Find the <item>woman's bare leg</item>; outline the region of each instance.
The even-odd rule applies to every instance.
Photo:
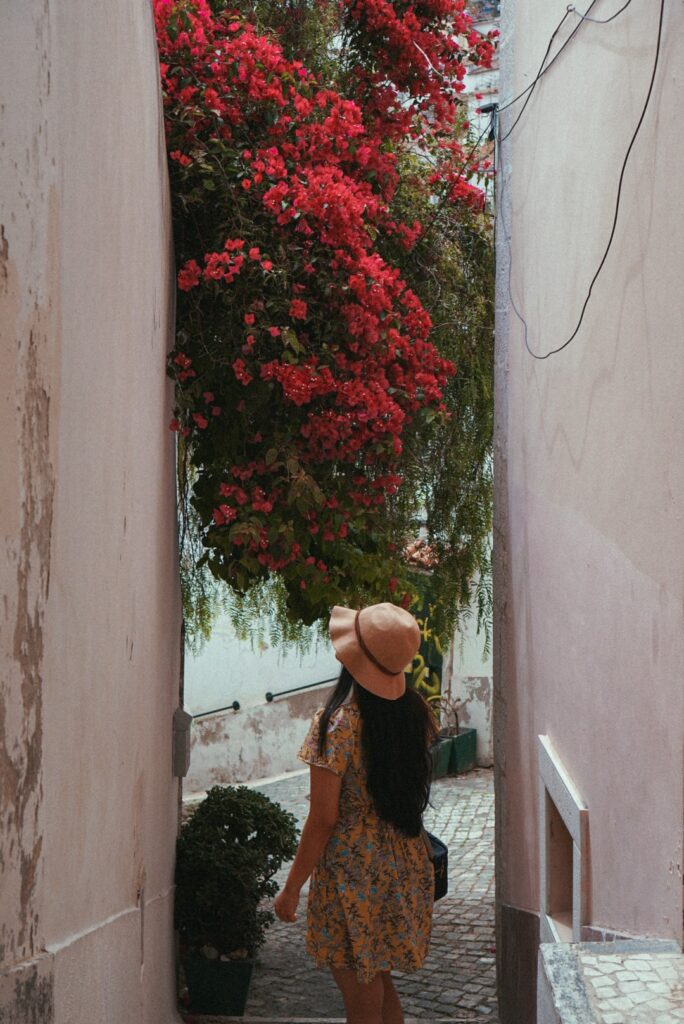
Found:
[[[397,992],[394,987],[392,977],[390,972],[382,972],[381,976],[384,990],[384,997],[382,1007],[382,1024],[404,1024],[404,1016]]]
[[[371,982],[365,984],[358,981],[355,971],[347,969],[331,968],[332,975],[343,997],[347,1018],[347,1024],[385,1024],[383,1009],[384,991],[384,985],[380,974],[376,975]]]

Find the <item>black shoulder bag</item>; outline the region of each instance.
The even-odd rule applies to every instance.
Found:
[[[448,890],[448,849],[445,843],[422,828],[422,836],[434,870],[434,901],[438,900],[447,894]]]

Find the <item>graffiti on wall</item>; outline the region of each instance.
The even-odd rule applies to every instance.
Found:
[[[410,675],[410,685],[426,699],[441,696],[443,657],[443,649],[439,638],[434,632],[431,625],[431,614],[434,606],[427,595],[423,599],[423,604],[419,611],[414,612],[421,631],[421,642],[419,650],[412,663]]]

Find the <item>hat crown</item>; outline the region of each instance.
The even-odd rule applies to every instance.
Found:
[[[420,642],[420,631],[415,619],[407,610],[387,602],[383,602],[361,610],[358,617],[358,623],[363,643],[373,657],[389,672],[396,674],[400,673],[414,657]]]
[[[419,648],[421,633],[415,618],[406,610],[388,602],[384,602],[358,610],[337,606],[333,607],[330,620],[330,635],[337,659],[342,663],[361,686],[380,697],[395,700],[402,696],[406,687],[405,673]]]

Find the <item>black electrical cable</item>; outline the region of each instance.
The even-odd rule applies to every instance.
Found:
[[[527,97],[523,106],[511,127],[501,141],[505,141],[517,125],[539,81],[550,69],[574,37],[581,27],[582,21],[578,23],[558,51],[547,65],[546,62],[556,37],[570,14],[571,10],[567,9],[551,36],[546,50],[538,71],[533,81],[519,94],[507,103],[500,106],[500,112],[507,109],[525,96]],[[593,8],[598,0],[593,0],[585,13],[585,17]]]
[[[623,162],[619,178],[613,221],[608,241],[599,264],[591,280],[586,297],[582,306],[578,322],[572,334],[564,343],[542,355],[533,352],[529,344],[528,333],[528,325],[524,317],[515,304],[512,293],[511,279],[512,271],[512,251],[510,234],[506,234],[509,253],[508,280],[509,296],[513,310],[523,325],[525,346],[529,354],[535,359],[544,360],[566,348],[574,339],[579,331],[595,284],[602,270],[612,246],[618,221],[624,177],[631,152],[645,117],[650,101],[656,77],[660,57],[665,0],[660,0],[660,6],[657,38],[653,65],[648,90],[638,122],[630,140]],[[496,147],[498,148],[508,135],[501,137],[500,132]],[[503,178],[502,180],[502,208],[503,206]]]
[[[521,117],[538,82],[550,69],[579,30],[584,21],[600,24],[607,24],[616,18],[631,4],[632,0],[627,0],[613,15],[605,19],[598,19],[589,17],[589,13],[599,0],[594,0],[584,13],[578,11],[574,5],[568,5],[565,13],[551,36],[548,46],[538,72],[533,82],[514,98],[499,107],[500,113],[516,103],[525,96],[527,96],[525,103],[514,123],[501,141],[505,141],[509,134],[513,131]],[[556,37],[569,15],[574,13],[580,20],[558,51],[546,66],[546,61]]]
[[[580,19],[597,24],[608,24],[620,15],[630,4],[633,0],[626,0],[622,7],[617,10],[613,15],[605,19],[592,18],[588,16],[588,12],[584,14],[577,10],[574,5],[569,5],[568,10],[577,15]]]

